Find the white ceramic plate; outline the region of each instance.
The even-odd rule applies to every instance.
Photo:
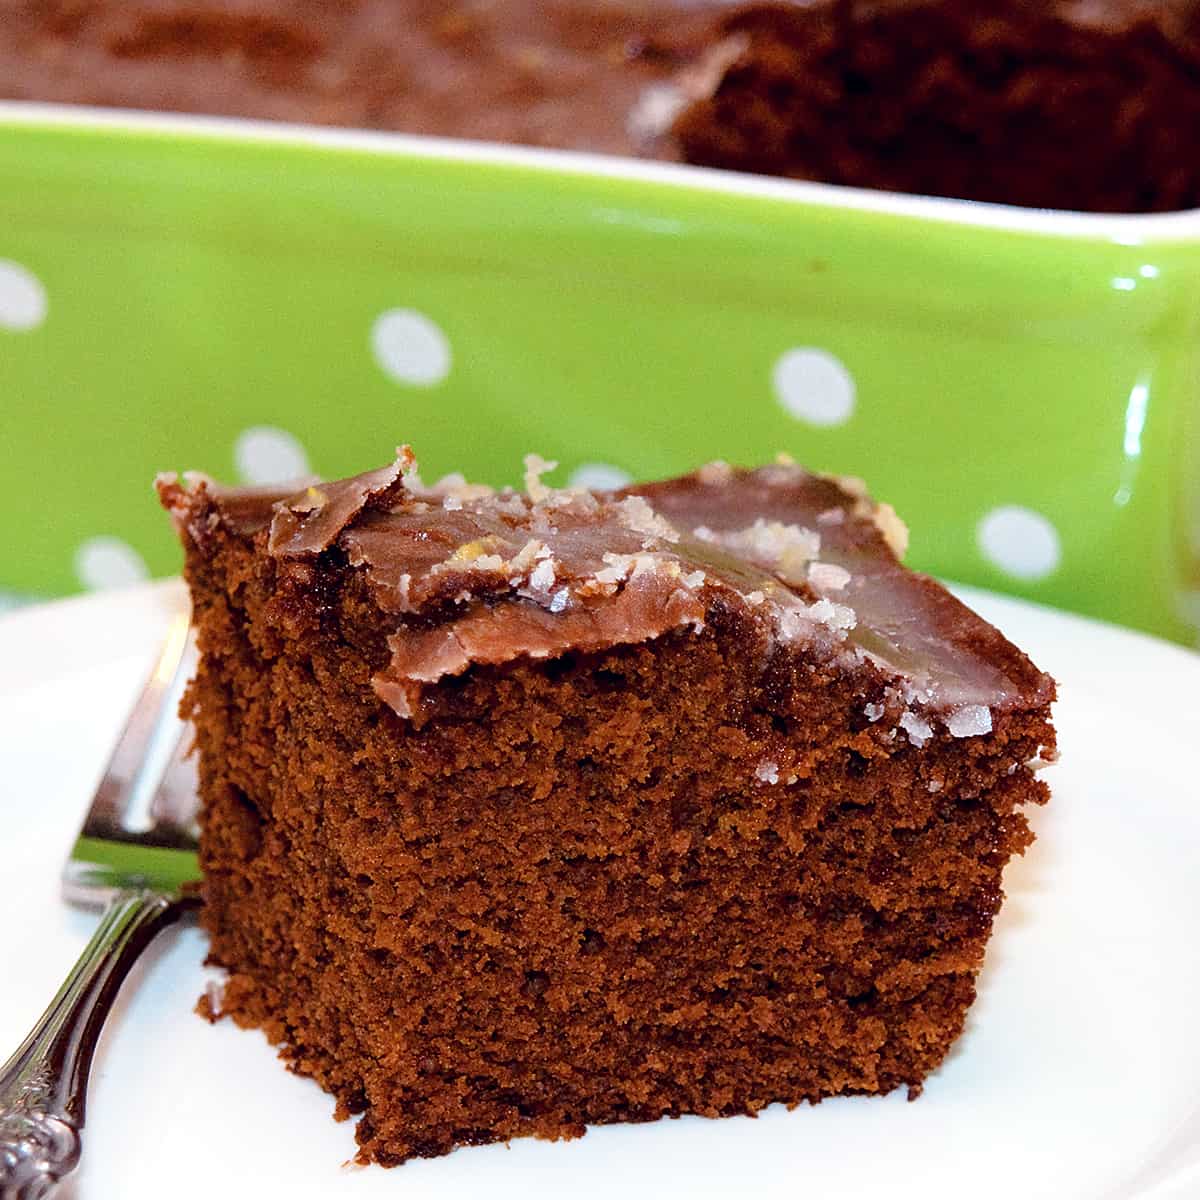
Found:
[[[314,1084],[286,1073],[261,1035],[203,1023],[191,1010],[205,983],[203,939],[194,928],[165,936],[127,987],[101,1046],[90,1096],[83,1168],[65,1195],[76,1200],[208,1200],[223,1195],[307,1198],[471,1198],[711,1196],[782,1200],[870,1197],[993,1200],[1196,1200],[1200,1189],[1200,657],[1149,638],[998,597],[970,592],[967,598],[1060,680],[1061,763],[1050,773],[1055,798],[1033,818],[1039,842],[1006,876],[1007,897],[965,1036],[916,1104],[902,1097],[837,1100],[788,1112],[776,1106],[756,1119],[684,1120],[594,1129],[581,1141],[472,1148],[391,1171],[345,1167],[355,1149],[350,1125],[331,1121],[332,1102]],[[0,1053],[14,1047],[59,984],[96,921],[59,902],[57,873],[104,760],[180,591],[162,584],[0,617]]]

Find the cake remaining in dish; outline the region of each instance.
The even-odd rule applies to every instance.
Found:
[[[360,1158],[386,1164],[519,1135],[576,1136],[590,1123],[641,1121],[688,1112],[717,1117],[841,1094],[916,1093],[961,1031],[1001,895],[1003,865],[1032,841],[1022,808],[1048,796],[1034,769],[1053,754],[1052,679],[938,584],[899,565],[905,528],[856,481],[817,476],[787,462],[749,471],[714,462],[689,476],[606,494],[550,489],[531,455],[525,493],[495,492],[452,478],[423,487],[406,450],[387,468],[285,492],[223,488],[200,476],[159,479],[159,493],[181,532],[203,659],[186,701],[200,748],[205,927],[229,981],[212,1013],[264,1029],[293,1067],[336,1095],[340,1115],[359,1114]]]
[[[750,3],[727,0],[481,0],[345,0],[337,5],[257,0],[52,0],[9,7],[0,23],[0,97],[230,115],[370,128],[662,158],[851,185],[1057,208],[1135,212],[1200,206],[1200,0],[805,0]]]

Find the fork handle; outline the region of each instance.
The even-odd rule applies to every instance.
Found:
[[[122,890],[115,894],[100,924],[61,989],[13,1056],[0,1069],[0,1200],[42,1200],[79,1162],[88,1078],[92,1059],[105,1019],[130,968],[158,931],[179,919],[192,903],[161,892]]]

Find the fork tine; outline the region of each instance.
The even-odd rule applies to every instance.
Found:
[[[98,785],[84,824],[83,833],[91,837],[117,837],[130,829],[131,808],[136,798],[144,799],[147,824],[153,795],[179,739],[183,726],[178,722],[171,700],[180,690],[184,681],[181,670],[189,647],[189,614],[183,611],[173,619],[159,657],[121,733]]]
[[[190,844],[194,843],[197,835],[196,824],[197,800],[199,786],[194,731],[190,724],[183,727],[182,736],[177,737],[169,760],[150,804],[151,827],[162,839],[179,834]],[[187,677],[192,673],[186,657],[182,673]]]

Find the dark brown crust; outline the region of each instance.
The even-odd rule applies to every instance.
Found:
[[[856,611],[860,624],[850,637],[868,649],[874,648],[903,674],[905,668],[934,662],[943,679],[951,672],[964,676],[977,671],[1005,696],[993,695],[992,705],[1035,708],[1053,699],[1053,682],[1002,634],[959,601],[937,581],[903,567],[876,520],[876,506],[864,495],[847,495],[844,482],[805,473],[790,478],[790,469],[775,467],[751,473],[736,472],[728,488],[735,502],[727,505],[722,488],[704,484],[698,475],[633,488],[668,519],[689,528],[700,518],[715,529],[735,527],[751,514],[816,526],[822,537],[821,557],[848,568],[850,580],[838,597]],[[821,524],[819,515],[841,510],[846,517],[835,524]]]
[[[320,554],[334,544],[345,529],[353,524],[363,513],[403,501],[405,491],[402,476],[406,461],[411,463],[411,452],[403,453],[392,464],[349,479],[307,487],[304,491],[272,506],[272,516],[267,541],[267,553],[281,557],[300,557]]]
[[[1196,0],[814,0],[808,3],[732,3],[727,0],[548,0],[448,6],[435,0],[352,0],[338,5],[258,0],[56,0],[8,6],[0,23],[0,96],[291,120],[645,156],[856,186],[1046,207],[1121,212],[1162,211],[1200,206],[1200,5]]]
[[[546,658],[649,640],[689,624],[699,630],[716,599],[739,610],[768,646],[760,669],[793,637],[860,679],[863,690],[901,689],[914,712],[942,717],[966,705],[981,705],[995,712],[1039,707],[1052,697],[1052,682],[1001,635],[933,580],[903,569],[877,522],[877,508],[865,494],[788,464],[749,471],[717,464],[696,474],[598,497],[549,492],[536,503],[510,492],[457,501],[448,510],[440,493],[404,487],[400,470],[413,459],[406,446],[403,462],[346,480],[309,486],[283,501],[276,494],[223,489],[201,479],[190,493],[167,481],[164,502],[201,542],[219,524],[258,540],[267,555],[285,559],[337,554],[324,571],[334,577],[339,567],[362,573],[383,613],[396,613],[389,666],[375,677],[376,692],[404,716],[414,716],[423,686],[478,664],[499,664],[520,657]],[[819,594],[800,576],[735,546],[756,523],[770,522],[778,539],[814,532],[815,557],[846,570],[846,582],[825,601],[841,606],[852,628],[832,628],[818,620],[785,626],[788,616],[811,608]],[[597,587],[613,557],[639,564],[625,578]],[[534,563],[544,558],[552,580],[539,592],[532,587]],[[650,502],[631,513],[631,496]]]
[[[1001,893],[1003,864],[1032,840],[1020,809],[1047,796],[1025,763],[1054,746],[1047,696],[998,714],[987,736],[956,738],[938,729],[920,749],[895,730],[897,709],[872,722],[863,702],[886,701],[885,679],[842,669],[802,645],[771,651],[767,629],[730,590],[711,591],[702,630],[688,625],[645,642],[473,668],[430,689],[419,721],[403,720],[373,694],[371,679],[387,665],[398,615],[381,607],[367,573],[332,551],[307,560],[267,553],[265,523],[254,533],[212,517],[208,512],[182,524],[203,660],[185,705],[197,724],[203,806],[201,853],[211,959],[231,972],[218,1014],[264,1030],[291,1065],[337,1096],[339,1116],[357,1114],[361,1159],[386,1164],[520,1135],[575,1137],[590,1123],[648,1120],[688,1112],[717,1116],[848,1093],[917,1092],[960,1033]],[[164,481],[164,500],[178,512],[196,496]]]

